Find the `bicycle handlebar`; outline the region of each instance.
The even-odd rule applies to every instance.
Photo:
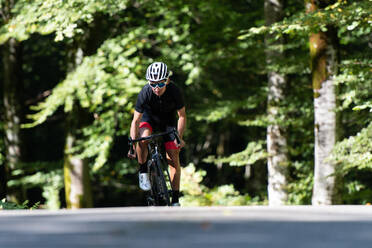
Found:
[[[166,135],[173,133],[175,134],[175,137],[178,144],[180,144],[180,138],[176,129],[177,128],[173,128],[173,129],[169,131],[156,134],[148,135],[150,136],[143,137],[136,139],[131,139],[133,138],[129,137],[128,140],[130,152],[130,154],[134,154],[133,144],[140,141],[149,140],[154,139],[154,138]]]

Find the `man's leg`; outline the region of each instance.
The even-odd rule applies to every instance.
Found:
[[[139,142],[136,148],[138,158],[138,162],[141,166],[141,164],[145,164],[147,162],[148,150],[147,146],[148,142],[149,141],[142,141],[140,142]],[[141,129],[140,127],[140,137],[145,137],[151,135],[151,129],[146,127],[142,127]]]
[[[169,165],[170,171],[171,182],[173,190],[174,191],[172,197],[172,203],[178,203],[179,198],[180,184],[181,170],[179,156],[179,149],[168,149],[166,150],[167,156],[167,160]]]
[[[136,148],[137,155],[139,166],[139,180],[140,188],[145,191],[150,190],[151,186],[150,185],[149,177],[147,173],[147,163],[148,149],[147,147],[148,141],[142,141],[140,142],[139,142]],[[151,135],[152,131],[151,126],[147,126],[142,123],[140,125],[140,137],[145,137]]]
[[[147,162],[148,150],[147,145],[149,141],[142,141],[140,142],[139,142],[136,149],[138,160],[138,162],[140,165],[145,163]],[[140,125],[139,126],[139,135],[141,138],[144,137],[148,136],[152,134],[152,127],[150,123],[146,121],[141,121]]]

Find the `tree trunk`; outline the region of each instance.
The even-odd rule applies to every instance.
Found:
[[[69,154],[70,149],[76,145],[77,138],[76,131],[74,127],[70,127],[66,140],[65,154],[64,165],[64,174],[65,188],[66,202],[67,208],[73,209],[94,207],[93,206],[92,196],[91,189],[89,171],[89,166],[86,160],[80,158],[75,154]]]
[[[336,129],[337,125],[336,108],[336,88],[334,78],[337,73],[338,61],[338,50],[337,33],[333,27],[327,27],[327,31],[310,35],[310,48],[311,62],[312,80],[314,95],[314,122],[315,143],[314,158],[315,162],[314,175],[314,184],[312,202],[313,205],[327,205],[339,203],[339,194],[337,184],[337,178],[335,174],[336,169],[336,165],[326,160],[336,143]],[[311,0],[307,2],[307,12],[314,11],[319,8],[318,2]]]
[[[75,147],[76,143],[79,138],[79,131],[84,125],[85,119],[85,112],[81,108],[78,103],[75,103],[72,111],[68,114],[67,121],[67,130],[64,163],[64,170],[65,192],[67,208],[75,209],[93,207],[89,170],[89,166],[87,160],[80,158],[77,153],[71,153],[71,148]],[[70,56],[69,70],[70,72],[76,68],[82,62],[83,52],[81,48],[76,49],[72,48],[70,52]]]
[[[21,68],[19,60],[20,52],[21,49],[19,43],[14,39],[10,39],[3,45],[2,54],[2,60],[4,73],[3,82],[3,104],[4,110],[3,112],[4,124],[5,165],[4,170],[4,174],[2,180],[4,180],[1,184],[4,188],[0,190],[4,193],[6,192],[7,198],[12,201],[17,202],[15,195],[7,190],[6,185],[10,175],[10,172],[16,168],[21,159],[21,139],[20,135],[21,127],[20,129],[21,121],[21,100],[20,96],[21,84]]]
[[[280,107],[280,103],[284,101],[284,89],[286,85],[286,81],[285,76],[275,71],[268,72],[268,86],[269,90],[268,95],[268,118],[271,122],[267,129],[268,173],[268,194],[269,206],[282,205],[286,204],[288,198],[288,194],[286,189],[287,183],[288,160],[287,151],[287,144],[285,132],[285,128],[279,124],[275,124],[280,117],[279,109]],[[270,25],[281,20],[282,18],[282,0],[265,0],[265,15],[266,25]],[[283,58],[283,54],[279,51],[274,51],[269,46],[282,44],[282,40],[274,41],[272,35],[268,35],[265,37],[266,49],[266,61],[268,65],[273,64]]]
[[[17,163],[19,162],[21,153],[20,144],[20,127],[21,121],[20,110],[21,108],[19,94],[19,75],[20,73],[17,58],[18,45],[15,39],[11,39],[6,43],[4,44],[3,55],[4,74],[3,89],[3,96],[5,124],[4,133],[5,131],[5,143],[6,149],[5,154],[7,167],[11,169],[15,169]]]

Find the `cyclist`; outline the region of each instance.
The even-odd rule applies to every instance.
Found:
[[[149,82],[143,87],[138,96],[132,121],[130,131],[130,135],[132,139],[148,136],[152,134],[154,130],[161,132],[169,130],[176,127],[178,131],[180,139],[180,144],[177,143],[174,135],[169,135],[164,137],[167,160],[170,168],[170,172],[171,182],[173,190],[172,201],[172,206],[179,206],[179,192],[181,172],[179,157],[179,151],[185,144],[182,138],[186,125],[186,114],[184,101],[180,90],[169,78],[170,74],[166,64],[162,62],[155,62],[148,66],[145,79]],[[137,153],[137,158],[139,165],[139,185],[141,189],[147,191],[151,189],[147,167],[148,149],[147,147],[148,141],[138,142],[136,149],[135,147],[136,154],[132,154],[128,153],[128,157],[134,159]],[[177,121],[176,114],[179,116]]]

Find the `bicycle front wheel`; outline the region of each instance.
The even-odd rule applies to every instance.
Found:
[[[152,165],[150,169],[150,178],[152,195],[154,200],[154,205],[159,206],[170,206],[170,199],[166,182],[164,174],[162,168],[161,164],[159,161],[155,161]]]

